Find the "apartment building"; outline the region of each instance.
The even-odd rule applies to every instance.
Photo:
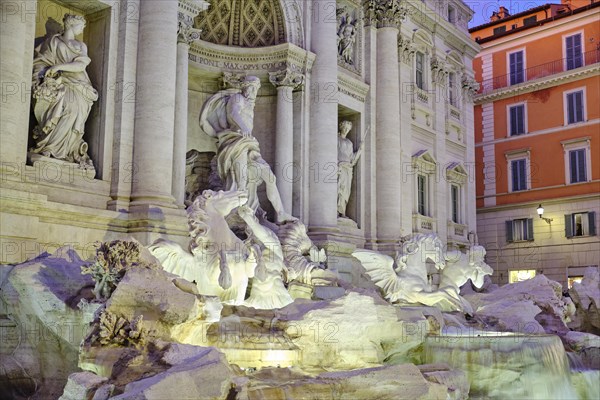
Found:
[[[503,7],[492,14],[489,22],[470,29],[471,36],[481,45],[482,51],[474,60],[475,77],[481,87],[474,99],[476,174],[476,192],[478,239],[488,250],[487,261],[495,270],[493,281],[502,284],[529,278],[541,273],[561,283],[566,289],[574,280],[580,280],[586,267],[600,265],[600,240],[598,234],[600,203],[600,109],[598,105],[600,90],[600,2],[596,0],[562,0],[561,4],[547,4],[512,15]]]

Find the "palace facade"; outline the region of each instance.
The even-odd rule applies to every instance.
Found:
[[[257,76],[262,83],[256,100],[253,135],[259,140],[262,155],[274,172],[284,209],[307,224],[311,238],[339,258],[338,271],[351,280],[359,263],[349,256],[357,246],[388,252],[397,250],[404,235],[435,232],[448,245],[463,247],[476,238],[474,113],[472,96],[477,90],[472,64],[479,48],[466,31],[473,12],[461,1],[250,0],[175,1],[107,0],[71,1],[40,0],[2,3],[2,74],[0,232],[2,263],[20,262],[69,243],[86,256],[94,255],[93,242],[133,236],[146,245],[160,237],[188,243],[188,228],[184,207],[192,196],[211,185],[211,161],[216,151],[216,141],[200,128],[199,115],[206,100],[221,88],[236,88],[245,76]],[[32,72],[35,47],[62,28],[61,21],[66,13],[83,16],[87,23],[78,39],[87,45],[87,72],[98,95],[86,120],[84,139],[94,168],[82,169],[76,163],[32,153],[35,120],[32,116]],[[342,120],[353,123],[347,137],[358,152],[344,216],[338,209],[338,134]],[[273,211],[265,207],[271,221]]]

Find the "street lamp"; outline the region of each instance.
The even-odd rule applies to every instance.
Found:
[[[537,214],[538,212],[539,217],[549,224],[554,220],[551,218],[547,218],[543,217],[544,209],[542,205],[540,204],[537,209]]]

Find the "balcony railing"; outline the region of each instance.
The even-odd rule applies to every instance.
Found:
[[[528,68],[515,74],[515,73],[498,76],[490,79],[484,80],[478,94],[487,94],[495,90],[505,88],[511,86],[516,86],[534,80],[542,78],[563,72],[594,64],[600,62],[600,49],[596,49],[582,54],[578,57],[569,59],[563,58],[547,63]]]

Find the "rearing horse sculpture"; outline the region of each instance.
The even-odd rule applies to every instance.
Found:
[[[257,257],[252,248],[248,249],[242,240],[237,237],[226,222],[225,217],[234,209],[246,203],[248,198],[246,193],[241,191],[215,192],[206,189],[187,209],[191,238],[190,247],[191,253],[181,248],[178,244],[161,239],[152,244],[149,249],[160,262],[165,270],[197,283],[199,294],[217,296],[225,303],[237,305],[243,304],[249,278],[253,277],[257,262]]]

